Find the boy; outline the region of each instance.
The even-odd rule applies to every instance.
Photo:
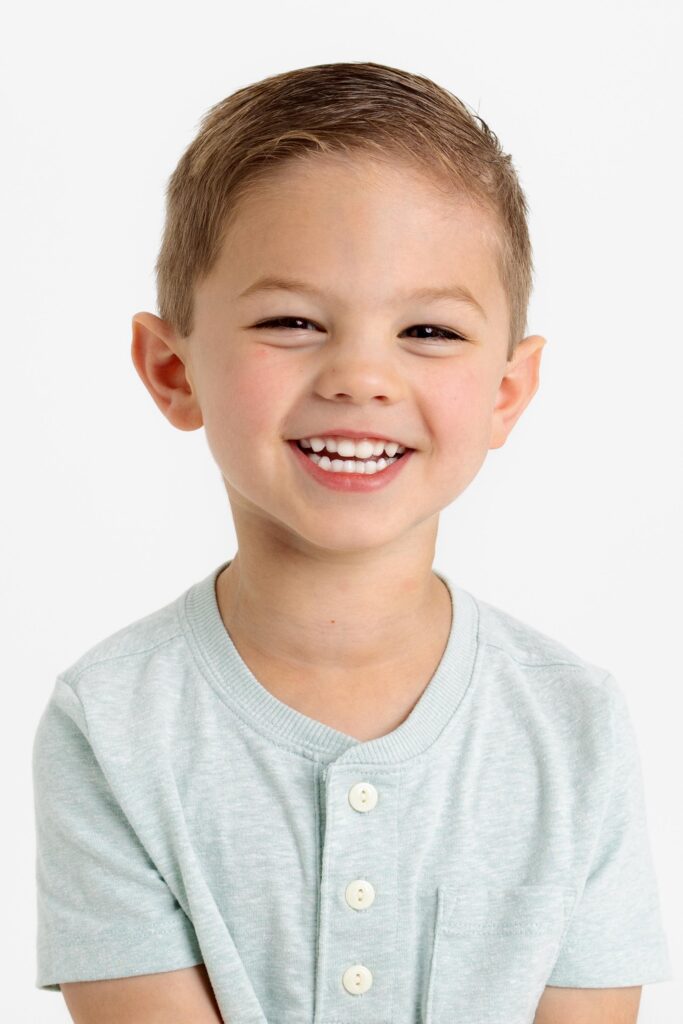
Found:
[[[648,839],[637,748],[624,697],[610,673],[432,571],[439,513],[469,486],[490,448],[500,448],[537,389],[543,337],[524,334],[532,271],[524,194],[497,137],[455,97],[426,78],[374,63],[338,63],[298,69],[243,88],[211,109],[168,183],[166,228],[157,265],[160,315],[133,316],[132,356],[136,370],[165,417],[181,431],[203,427],[229,496],[238,552],[169,604],[103,640],[60,674],[37,730],[34,749],[38,901],[38,987],[61,992],[78,1022],[224,1021],[230,1024],[612,1024],[636,1021],[642,985],[671,978]]]

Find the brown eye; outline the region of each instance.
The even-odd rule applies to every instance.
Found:
[[[255,325],[256,328],[277,327],[283,326],[285,324],[294,324],[298,327],[295,329],[305,329],[297,325],[310,324],[314,326],[313,322],[304,318],[288,317],[280,317],[274,319],[268,320]]]
[[[430,325],[416,325],[406,330],[410,331],[419,330],[429,332],[426,339],[433,338],[441,338],[447,341],[465,341],[464,337],[452,331]]]

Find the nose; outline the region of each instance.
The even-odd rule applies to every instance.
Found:
[[[404,384],[386,346],[378,342],[373,343],[356,339],[353,343],[341,341],[328,347],[324,355],[324,363],[317,375],[316,390],[328,400],[361,404],[376,401],[386,404],[399,400],[403,396]]]

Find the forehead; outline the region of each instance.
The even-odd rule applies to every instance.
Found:
[[[412,289],[458,284],[470,290],[491,314],[505,316],[506,306],[498,270],[498,231],[495,216],[446,183],[398,160],[363,155],[317,154],[285,163],[253,184],[238,202],[229,221],[220,255],[210,277],[237,295],[258,277],[283,274],[307,280],[322,290],[376,307],[386,297]]]

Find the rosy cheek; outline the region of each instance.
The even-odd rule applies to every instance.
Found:
[[[254,364],[239,377],[239,396],[236,403],[243,424],[248,425],[249,430],[262,436],[272,432],[279,422],[288,402],[294,402],[294,397],[288,389],[275,367],[261,359],[258,366]]]
[[[490,419],[491,395],[485,384],[477,374],[458,367],[460,372],[449,379],[445,379],[430,392],[431,400],[428,406],[430,420],[434,433],[440,437],[444,447],[458,464],[464,464],[471,458],[473,450],[478,450],[484,444],[490,429]]]

